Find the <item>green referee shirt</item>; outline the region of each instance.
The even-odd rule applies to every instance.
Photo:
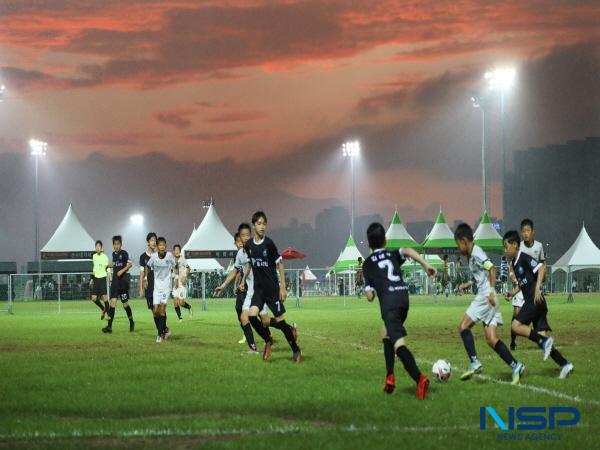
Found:
[[[109,264],[108,256],[103,252],[99,254],[94,253],[93,258],[93,272],[95,278],[105,278],[107,275],[108,262]]]

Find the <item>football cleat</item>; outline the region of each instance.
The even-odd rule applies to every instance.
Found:
[[[162,335],[157,335],[156,339],[156,343],[160,343],[163,342],[163,338]]]
[[[430,380],[425,375],[421,375],[417,384],[417,388],[416,393],[418,399],[423,400],[424,400],[430,383]]]
[[[473,376],[481,372],[483,368],[483,365],[478,361],[471,363],[468,370],[461,375],[460,379],[463,381],[469,380]]]
[[[553,345],[554,340],[551,336],[546,338],[542,344],[542,348],[544,352],[544,358],[543,356],[544,361],[547,360],[551,352]]]
[[[246,338],[244,334],[241,339],[238,342],[238,344],[245,344],[246,342]]]
[[[111,334],[112,332],[112,328],[107,326],[107,327],[102,328],[102,332],[107,334]]]
[[[561,367],[561,369],[559,377],[560,379],[564,379],[568,377],[569,374],[573,371],[574,371],[574,366],[572,363],[568,362],[566,362],[568,363]]]
[[[299,364],[301,361],[302,357],[300,349],[298,351],[293,353],[293,355],[292,359],[295,364]]]
[[[511,384],[515,385],[519,383],[520,379],[524,372],[525,368],[524,364],[519,362],[513,370],[512,375],[512,379]]]
[[[270,342],[266,342],[265,345],[263,353],[263,360],[267,360],[270,358],[271,354],[272,345],[273,345],[272,341],[268,341]]]
[[[298,336],[298,328],[297,323],[293,322],[291,326],[292,330],[292,333],[295,341],[296,340],[297,342]]]
[[[395,375],[393,374],[388,374],[386,378],[385,384],[383,390],[385,393],[389,394],[393,393],[393,392],[395,388]]]
[[[134,332],[135,326],[135,325],[134,321],[130,321],[130,325],[129,330],[130,332]]]

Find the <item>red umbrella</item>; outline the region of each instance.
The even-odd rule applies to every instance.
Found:
[[[289,247],[287,248],[281,252],[281,257],[286,260],[300,259],[304,259],[306,255],[297,250],[291,247]]]

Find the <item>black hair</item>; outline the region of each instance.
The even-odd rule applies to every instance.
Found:
[[[454,239],[456,240],[465,239],[471,242],[474,240],[472,228],[467,224],[466,223],[462,223],[460,224],[459,224],[454,233]]]
[[[166,240],[165,238],[161,236],[162,237],[158,237],[157,241],[157,245],[159,242],[163,242],[166,246]]]
[[[146,237],[146,241],[149,242],[153,236],[156,240],[157,238],[157,237],[156,233],[152,232],[148,233]]]
[[[249,230],[251,233],[251,227],[248,223],[244,222],[238,226],[238,233],[245,229]],[[265,217],[263,212],[263,215],[266,222],[266,215]],[[255,222],[253,219],[253,223]],[[254,220],[254,217],[253,218]]]
[[[103,244],[101,240],[97,240],[95,243],[95,246],[99,244],[102,248],[103,246]]]
[[[181,250],[181,245],[179,244],[175,244],[174,246],[173,244],[173,249],[178,248],[179,248],[180,252]]]
[[[521,240],[520,239],[519,233],[515,230],[509,230],[504,234],[503,239],[504,242],[508,242],[510,244],[517,243],[515,244],[520,245]]]
[[[258,211],[253,214],[252,219],[251,221],[253,225],[261,218],[263,218],[266,224],[268,222],[267,219],[266,214],[262,211]]]
[[[122,243],[122,239],[121,235],[116,235],[112,237],[112,240],[113,244],[118,241],[118,242]]]
[[[236,232],[234,236],[234,241],[238,239],[240,239],[240,233],[238,232]]]
[[[534,229],[534,225],[532,220],[528,218],[526,218],[522,220],[520,225],[521,229],[525,226],[529,226],[532,230]]]
[[[360,255],[358,258],[358,262],[362,262],[363,260],[363,259]]]
[[[373,222],[375,223],[371,223],[367,229],[367,236],[369,247],[374,250],[384,247],[386,241],[385,232],[383,225],[377,222]]]

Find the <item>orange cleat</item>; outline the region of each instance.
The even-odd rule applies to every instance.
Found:
[[[416,394],[418,399],[423,400],[424,400],[430,383],[430,381],[425,375],[421,375],[417,384],[417,389]]]
[[[393,374],[388,374],[386,378],[385,384],[383,390],[385,393],[389,394],[393,393],[393,392],[395,388],[395,375]]]

